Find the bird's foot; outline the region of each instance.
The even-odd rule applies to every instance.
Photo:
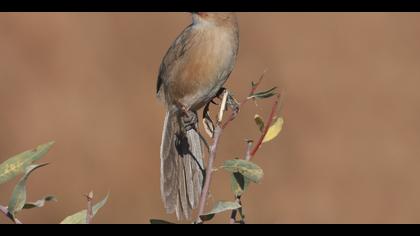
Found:
[[[196,113],[192,111],[188,111],[184,110],[184,114],[182,117],[182,121],[184,128],[185,131],[188,131],[192,129],[196,129],[196,125],[198,121],[198,118]]]
[[[218,92],[215,97],[215,98],[222,99],[222,95],[226,92],[228,92],[227,100],[227,104],[235,113],[239,112],[239,102],[237,102],[235,98],[231,95],[226,88],[222,87]],[[217,104],[213,101],[212,102],[213,104]]]
[[[232,95],[228,94],[227,101],[227,105],[231,108],[234,113],[238,113],[239,112],[240,104]]]
[[[210,104],[220,105],[214,101],[216,98],[221,100],[222,95],[226,92],[228,93],[226,103],[228,107],[232,109],[232,111],[235,115],[239,112],[240,104],[228,91],[226,88],[222,87],[218,92],[214,98],[209,102],[208,102],[204,108],[203,113],[203,118],[211,120],[208,113]]]

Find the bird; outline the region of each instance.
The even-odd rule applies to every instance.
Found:
[[[191,12],[192,18],[192,23],[184,29],[171,45],[164,56],[160,65],[157,81],[157,97],[163,101],[166,109],[160,149],[160,186],[162,199],[167,213],[176,213],[177,220],[190,219],[192,211],[198,206],[205,177],[205,168],[203,164],[203,140],[198,130],[198,120],[197,111],[214,99],[232,72],[236,62],[239,48],[239,30],[237,16],[232,12]]]

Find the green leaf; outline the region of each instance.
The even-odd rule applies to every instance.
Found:
[[[208,221],[212,219],[215,215],[216,214],[226,211],[233,210],[240,208],[241,206],[239,203],[235,202],[230,202],[218,201],[212,210],[204,215],[201,215],[200,218],[203,221]]]
[[[15,187],[13,191],[12,196],[9,202],[8,207],[8,211],[10,215],[14,218],[15,218],[17,212],[21,211],[23,208],[26,202],[26,196],[27,198],[26,189],[26,184],[27,180],[32,172],[37,169],[44,166],[48,165],[49,164],[41,164],[37,165],[32,165],[28,167],[25,174],[20,180]]]
[[[20,174],[25,172],[26,168],[34,162],[38,160],[46,154],[52,146],[53,146],[54,142],[49,142],[49,143],[41,145],[34,149],[26,151],[15,156],[7,160],[0,165],[0,184],[4,183],[10,180]]]
[[[265,125],[263,120],[257,113],[254,117],[255,122],[257,125],[260,131],[263,132],[264,130]]]
[[[168,221],[157,219],[150,219],[150,223],[153,224],[176,224]]]
[[[24,209],[41,208],[48,202],[53,201],[55,201],[56,202],[57,200],[55,196],[47,196],[35,202],[29,202],[25,203],[24,207],[22,208]]]
[[[87,212],[87,210],[83,210],[79,212],[65,218],[60,224],[86,224]],[[94,216],[96,215],[99,210],[100,209],[104,206],[107,201],[107,200],[109,196],[109,192],[106,197],[101,201],[96,204],[92,207],[93,215]]]
[[[282,129],[284,122],[283,118],[282,117],[278,117],[275,122],[272,124],[268,130],[268,131],[263,140],[263,143],[269,142],[270,141],[277,137],[280,133]]]
[[[259,182],[263,176],[263,170],[257,165],[249,161],[237,159],[233,159],[235,160],[229,160],[225,161],[222,167],[224,169],[229,172],[234,173],[238,172],[251,181],[255,183]]]
[[[244,177],[241,173],[237,172],[236,173],[232,173],[231,180],[231,188],[236,197],[242,196],[248,187],[250,183],[250,181],[249,179]]]
[[[270,89],[265,91],[259,92],[252,94],[247,98],[250,99],[263,99],[271,97],[275,95],[276,95],[275,89],[276,91],[277,87],[274,87]]]

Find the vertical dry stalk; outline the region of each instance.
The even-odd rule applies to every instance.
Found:
[[[222,122],[223,115],[226,109],[227,100],[229,95],[227,91],[225,91],[220,109],[218,114],[217,121],[216,125],[213,132],[212,143],[209,149],[210,149],[207,167],[206,168],[206,173],[205,180],[203,188],[200,199],[197,217],[195,223],[202,223],[200,216],[204,215],[205,204],[207,200],[210,187],[213,169],[214,162],[216,158],[217,149],[220,139],[222,132],[228,125],[232,121],[236,118],[241,107],[249,100],[248,97],[244,98],[238,105],[238,111],[232,111],[230,115],[227,119],[225,123]],[[261,144],[264,137],[262,137],[261,142],[257,145],[255,150],[251,150],[252,146],[252,142],[248,142],[248,147],[246,157],[249,161],[256,152]],[[262,81],[266,72],[265,70],[257,82],[253,85],[249,94],[253,95]],[[235,222],[237,211],[233,211],[231,217],[231,221]],[[269,115],[271,120],[267,123],[267,126],[271,125],[272,121],[273,115]],[[273,107],[277,107],[278,99],[277,99]],[[275,114],[275,109],[273,109],[271,114]],[[263,136],[267,133],[268,129],[267,128]]]
[[[206,170],[205,180],[203,188],[200,199],[199,206],[198,215],[195,223],[202,223],[200,216],[204,214],[205,204],[208,196],[209,190],[211,184],[211,180],[213,169],[213,164],[216,157],[217,148],[219,143],[223,128],[222,128],[221,124],[223,117],[223,115],[226,109],[227,101],[229,94],[227,90],[224,93],[221,104],[217,119],[217,123],[213,132],[213,142],[209,148],[210,150],[208,162]]]
[[[86,194],[87,202],[87,211],[86,220],[86,224],[91,224],[93,219],[93,208],[92,204],[93,196],[93,192],[91,191],[87,196]]]

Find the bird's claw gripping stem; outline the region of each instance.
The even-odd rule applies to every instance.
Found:
[[[232,109],[234,113],[238,113],[239,112],[239,108],[240,106],[239,102],[236,101],[234,97],[229,94],[228,93],[227,101],[227,105]]]
[[[191,130],[196,128],[197,121],[198,123],[198,118],[196,113],[191,111],[184,111],[184,115],[182,117],[182,122],[184,126],[184,130],[187,131]]]

